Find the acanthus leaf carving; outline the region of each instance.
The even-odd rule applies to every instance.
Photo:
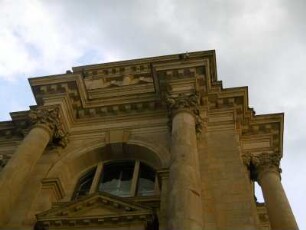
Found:
[[[66,132],[65,131],[61,120],[59,107],[57,106],[49,106],[47,107],[39,107],[30,111],[29,116],[30,119],[33,125],[44,125],[48,127],[52,132],[53,136],[52,142],[57,145],[64,147],[67,145],[68,141],[68,133]]]
[[[165,98],[165,101],[167,105],[169,118],[169,126],[171,130],[172,122],[172,118],[174,114],[181,110],[184,110],[189,112],[194,115],[195,119],[195,127],[196,131],[198,134],[202,132],[203,126],[203,120],[200,115],[199,106],[199,97],[197,93],[190,95],[180,94],[176,97],[167,94]]]
[[[279,155],[281,154],[264,152],[263,153],[257,154],[256,155],[249,153],[242,155],[242,158],[243,162],[247,167],[250,171],[251,179],[256,180],[254,181],[259,181],[260,176],[264,173],[268,171],[273,171],[279,174],[279,176],[281,172],[280,163],[281,156]]]

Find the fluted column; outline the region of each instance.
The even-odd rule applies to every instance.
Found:
[[[280,156],[276,154],[266,153],[262,153],[262,154],[251,157],[251,164],[253,169],[252,174],[255,180],[257,180],[262,189],[263,194],[267,210],[271,225],[272,230],[297,230],[298,228],[296,221],[287,198],[285,192],[281,183],[281,179],[280,174],[281,170],[279,167],[280,160]]]
[[[169,173],[169,185],[168,222],[168,228],[171,230],[184,230],[188,229],[193,230],[198,230],[203,229],[203,219],[201,193],[201,188],[200,175],[198,163],[197,140],[196,132],[197,122],[199,118],[199,113],[197,109],[197,98],[195,95],[191,96],[184,96],[180,95],[175,98],[167,98],[168,105],[172,119],[171,156],[171,163]]]
[[[45,150],[46,146],[51,140],[55,140],[59,144],[64,144],[63,140],[64,134],[60,120],[58,107],[48,107],[46,108],[42,107],[30,112],[29,116],[33,123],[33,127],[18,147],[10,160],[4,168],[0,175],[0,226],[3,226],[8,220],[10,212],[14,208],[14,204],[22,191],[24,185],[25,185],[31,171]]]

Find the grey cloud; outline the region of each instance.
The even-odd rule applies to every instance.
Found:
[[[224,87],[249,86],[249,96],[250,104],[258,114],[264,113],[285,112],[285,148],[283,165],[287,168],[284,174],[283,180],[289,195],[301,229],[306,228],[306,223],[301,212],[300,204],[301,194],[299,193],[294,197],[295,180],[290,181],[290,177],[295,176],[302,179],[302,175],[295,175],[291,171],[297,166],[306,168],[303,152],[306,147],[305,141],[306,137],[306,122],[304,118],[306,106],[305,101],[306,80],[304,76],[306,71],[306,45],[305,41],[306,33],[306,1],[302,0],[272,0],[246,1],[242,0],[226,1],[167,0],[155,1],[122,1],[116,0],[110,1],[55,0],[41,2],[44,9],[52,15],[58,27],[59,41],[70,49],[62,49],[63,54],[73,52],[64,63],[68,69],[72,66],[85,64],[106,62],[112,59],[127,59],[199,50],[216,49],[219,80],[223,81]],[[39,73],[48,72],[48,62]],[[62,72],[64,67],[58,64],[58,72]],[[56,73],[54,65],[51,73]],[[306,184],[300,186],[305,190]],[[48,33],[44,38],[48,40]],[[18,95],[15,100],[19,101]],[[34,72],[32,76],[38,73]]]

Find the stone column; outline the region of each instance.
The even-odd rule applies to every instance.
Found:
[[[171,163],[169,173],[169,182],[168,225],[169,230],[184,230],[188,229],[193,230],[198,230],[203,229],[203,223],[200,174],[199,170],[198,161],[196,127],[200,125],[196,123],[199,119],[199,112],[197,108],[197,96],[184,96],[180,95],[177,97],[167,97],[168,106],[172,120],[171,155]]]
[[[10,160],[4,168],[0,175],[0,226],[2,226],[9,221],[8,220],[11,211],[14,207],[14,205],[22,190],[33,168],[45,150],[46,146],[51,140],[55,140],[59,144],[64,144],[63,140],[64,134],[59,117],[59,107],[49,107],[45,108],[43,107],[32,111],[31,110],[29,115],[34,125],[27,135],[18,147]]]
[[[251,169],[253,168],[252,174],[255,180],[257,180],[260,185],[262,189],[263,194],[267,210],[271,225],[272,230],[297,230],[298,228],[296,221],[287,198],[285,192],[281,183],[281,179],[280,174],[281,170],[279,167],[280,160],[280,156],[276,154],[266,153],[262,153],[262,154],[251,157]]]

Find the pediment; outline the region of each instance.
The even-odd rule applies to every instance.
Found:
[[[127,199],[121,198],[105,193],[100,193],[87,196],[77,201],[67,202],[61,202],[54,204],[51,209],[37,215],[37,219],[39,224],[50,227],[77,226],[93,226],[108,225],[121,224],[146,223],[152,221],[153,213],[151,209],[138,204]]]

